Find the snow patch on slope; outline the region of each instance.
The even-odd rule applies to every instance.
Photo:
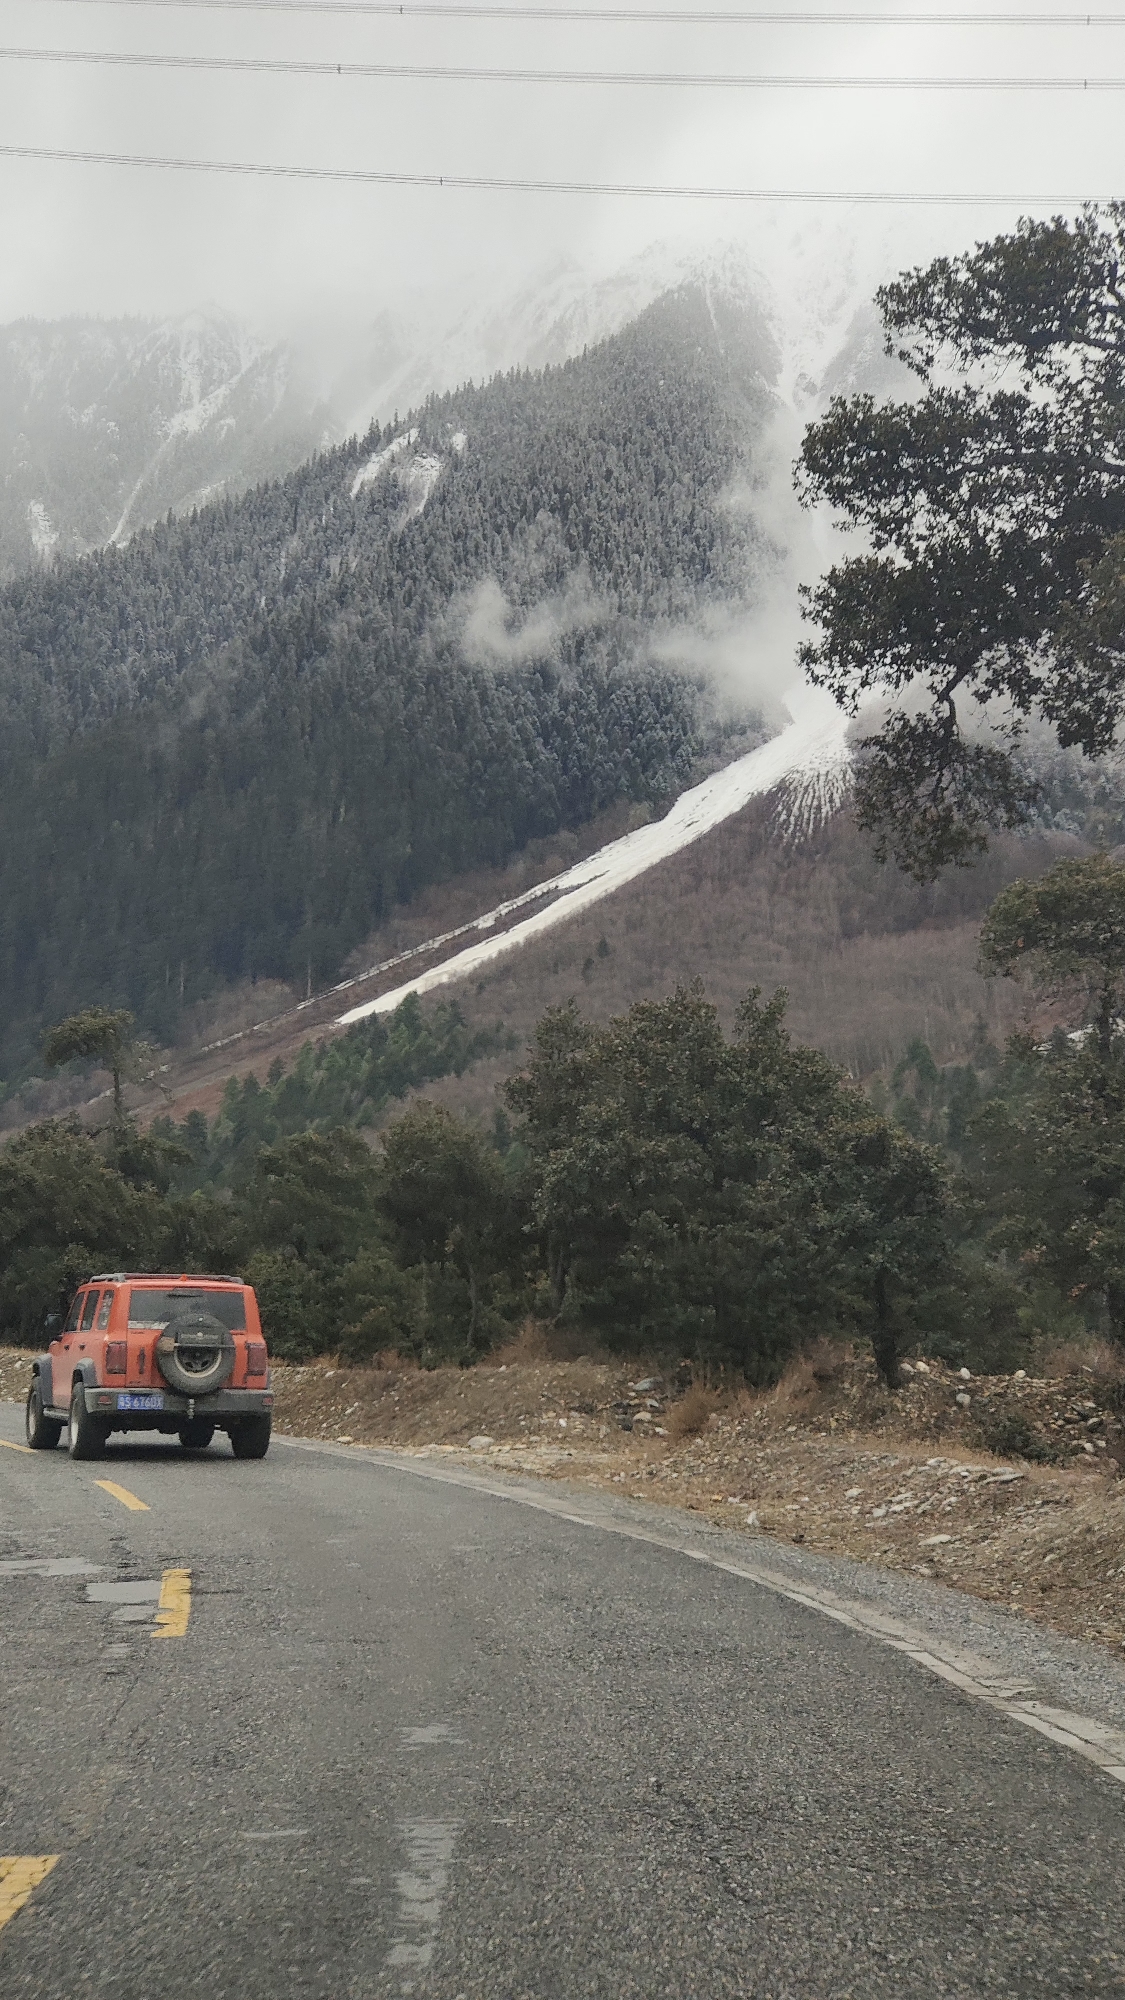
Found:
[[[399,486],[404,496],[403,506],[396,518],[396,527],[401,527],[409,520],[421,513],[443,470],[443,459],[434,453],[421,453],[415,455],[403,465],[398,475]]]
[[[393,468],[403,503],[391,524],[396,531],[422,512],[444,470],[446,461],[438,452],[412,450],[420,434],[414,426],[371,455],[355,476],[349,491],[353,500],[367,487],[372,485]],[[464,453],[467,441],[465,433],[458,430],[450,439],[450,448],[459,457]]]
[[[59,541],[59,534],[53,525],[45,506],[41,501],[31,500],[27,507],[27,520],[30,537],[37,556],[44,562],[49,561]]]
[[[471,976],[487,964],[579,914],[697,840],[740,810],[754,797],[767,794],[785,781],[796,781],[804,794],[819,784],[822,798],[836,781],[829,775],[847,767],[846,718],[829,696],[802,684],[788,692],[784,701],[793,720],[778,736],[681,795],[665,818],[614,841],[574,867],[482,915],[469,929],[486,933],[517,910],[550,897],[554,899],[502,933],[469,945],[417,978],[342,1014],[334,1025],[342,1027],[395,1010],[410,993],[423,994]]]
[[[830,744],[789,772],[780,789],[772,826],[784,845],[795,846],[808,839],[845,804],[851,786],[852,756],[842,733],[836,745]]]
[[[392,440],[390,444],[373,453],[355,476],[350,490],[353,500],[367,486],[372,484],[410,447],[416,442],[418,433],[416,428],[412,428]]]

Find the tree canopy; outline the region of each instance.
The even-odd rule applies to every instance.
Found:
[[[121,1119],[123,1104],[122,1088],[125,1077],[143,1069],[151,1052],[133,1036],[134,1018],[130,1011],[91,1007],[60,1021],[44,1037],[42,1047],[44,1061],[48,1069],[54,1069],[73,1061],[95,1062],[111,1073],[115,1118]]]
[[[925,881],[947,862],[967,863],[985,846],[989,829],[1018,824],[1029,810],[1035,790],[1016,753],[1020,728],[1033,715],[1047,721],[1060,742],[1094,757],[1114,745],[1125,691],[1125,203],[1086,207],[1076,220],[1029,221],[964,255],[906,273],[877,293],[889,348],[914,372],[922,389],[911,399],[878,404],[870,394],[836,399],[805,435],[798,480],[806,502],[827,501],[868,543],[806,593],[805,614],[819,630],[801,650],[807,671],[853,713],[867,696],[879,696],[890,706],[878,729],[865,740],[857,813],[885,854]],[[988,740],[984,713],[1010,732],[1007,741]]]
[[[904,1309],[941,1276],[948,1254],[946,1177],[936,1154],[873,1114],[866,1101],[822,1054],[792,1043],[784,1027],[784,994],[763,1005],[750,993],[730,1041],[698,986],[660,1002],[643,1002],[599,1028],[584,1023],[573,1008],[550,1011],[540,1025],[529,1068],[507,1086],[508,1102],[524,1121],[531,1164],[532,1210],[550,1275],[554,1303],[623,1345],[676,1347],[737,1367],[752,1379],[772,1380],[795,1347],[814,1332],[860,1327],[869,1333],[882,1375],[893,1384],[908,1323]]]
[[[1108,1057],[1122,1002],[1122,984],[1125,979],[1125,868],[1102,853],[1088,858],[1062,861],[1037,881],[1018,880],[1005,889],[993,904],[982,927],[980,953],[984,970],[1012,977],[1025,971],[1042,990],[1078,985],[1091,1008],[1100,1054]]]

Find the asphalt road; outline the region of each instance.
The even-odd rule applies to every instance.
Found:
[[[0,1933],[3,2000],[186,2000],[375,2000],[412,1993],[424,2000],[709,2000],[709,1996],[1125,1995],[1125,1786],[866,1637],[742,1579],[654,1547],[346,1452],[275,1444],[264,1463],[235,1463],[223,1441],[191,1460],[174,1444],[119,1441],[98,1465],[0,1448],[0,1851],[59,1860]],[[187,1630],[155,1638],[156,1594],[167,1571],[191,1570]],[[0,1438],[19,1438],[18,1411],[3,1405]],[[125,1581],[137,1603],[107,1601],[102,1585]],[[96,1480],[109,1479],[148,1508],[134,1509]],[[99,1567],[59,1574],[69,1558]],[[34,1558],[57,1573],[10,1567]]]

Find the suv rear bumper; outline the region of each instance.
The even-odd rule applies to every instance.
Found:
[[[220,1427],[234,1419],[271,1413],[275,1397],[271,1388],[259,1390],[223,1389],[191,1399],[167,1389],[155,1392],[135,1389],[123,1390],[86,1384],[85,1389],[86,1410],[93,1416],[110,1419],[112,1428],[177,1428],[183,1420],[214,1420]],[[158,1392],[162,1399],[159,1409],[118,1409],[119,1397],[135,1396]]]

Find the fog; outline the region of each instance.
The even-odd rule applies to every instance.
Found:
[[[801,629],[797,583],[815,578],[846,546],[820,513],[802,514],[792,492],[792,465],[817,392],[887,384],[863,379],[865,333],[855,310],[892,271],[1011,225],[1020,213],[1054,213],[1121,189],[1121,95],[1107,92],[742,90],[595,84],[520,84],[194,71],[15,59],[13,49],[357,63],[724,74],[1010,77],[1125,76],[1125,29],[735,26],[433,20],[78,0],[8,0],[0,65],[0,319],[80,314],[169,316],[209,304],[233,313],[269,344],[282,339],[333,411],[335,435],[407,409],[429,390],[520,362],[552,361],[611,330],[714,245],[771,314],[780,360],[774,426],[755,446],[753,481],[725,497],[750,523],[758,553],[740,599],[650,641],[650,653],[709,677],[721,696],[771,712],[792,681]],[[13,158],[5,146],[355,170],[947,198],[883,204],[710,200],[353,185]],[[582,578],[518,621],[492,583],[455,610],[467,657],[500,664],[527,657],[599,613]]]
[[[213,300],[270,334],[367,320],[414,293],[450,300],[491,296],[566,258],[592,273],[614,269],[654,239],[735,239],[782,252],[815,225],[830,265],[834,243],[885,243],[902,262],[1008,224],[1018,211],[1047,212],[1120,187],[1122,97],[1112,94],[763,91],[592,85],[518,85],[145,70],[11,60],[0,57],[0,129],[4,145],[402,171],[772,189],[862,190],[1011,198],[997,207],[826,211],[741,203],[339,185],[0,158],[0,319],[79,312],[165,314]],[[4,46],[418,64],[701,72],[1098,76],[1125,73],[1125,32],[1115,30],[716,27],[417,20],[103,4],[98,0],[7,0]]]

